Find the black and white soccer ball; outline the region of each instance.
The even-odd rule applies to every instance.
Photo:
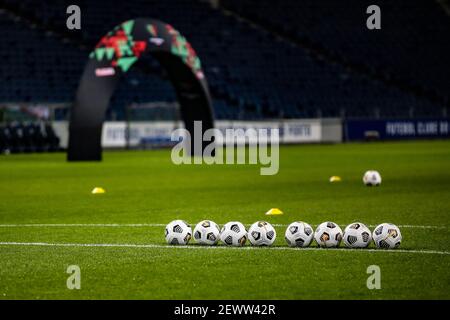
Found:
[[[199,222],[194,229],[193,236],[195,241],[200,244],[205,245],[215,245],[218,243],[220,235],[220,229],[218,225],[214,222],[209,220],[204,220]]]
[[[248,238],[251,244],[255,246],[269,246],[273,244],[276,238],[276,232],[273,226],[269,223],[265,221],[258,221],[251,225],[248,231]]]
[[[190,225],[186,222],[182,220],[174,220],[167,225],[165,231],[165,238],[168,244],[175,245],[187,245],[192,237],[192,230]]]
[[[237,221],[233,221],[227,223],[222,227],[220,235],[220,239],[225,245],[232,246],[244,246],[247,240],[247,231],[242,223]]]
[[[336,223],[327,221],[329,222],[324,222],[318,226],[315,232],[314,237],[317,243],[321,247],[331,248],[334,247],[338,247],[342,239],[343,234],[341,229]]]
[[[365,173],[363,177],[363,181],[366,186],[378,186],[381,184],[382,180],[381,176],[379,172],[374,170],[370,170],[366,172]]]
[[[396,225],[388,223],[382,223],[375,228],[372,235],[375,244],[377,248],[390,249],[394,249],[400,246],[402,240],[402,236],[400,230]]]
[[[308,247],[311,243],[314,237],[314,232],[312,227],[307,223],[301,221],[297,221],[290,224],[287,228],[285,234],[285,239],[289,246],[294,247]]]
[[[343,241],[348,248],[363,248],[367,247],[370,243],[372,239],[371,232],[367,226],[362,223],[358,222],[354,222],[346,227],[344,231]]]

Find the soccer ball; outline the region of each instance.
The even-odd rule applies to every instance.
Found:
[[[165,231],[165,238],[168,244],[175,245],[184,245],[188,244],[188,243],[191,238],[192,234],[192,230],[189,224],[182,220],[174,220],[167,225]]]
[[[214,222],[209,220],[206,220],[199,222],[194,229],[194,233],[193,234],[195,241],[199,243],[199,244],[208,245],[215,245],[218,243],[220,234],[220,230],[218,225]]]
[[[328,247],[326,248],[334,247],[338,247],[342,238],[342,231],[340,227],[336,224],[332,222],[324,222],[318,226],[315,232],[314,236],[317,243],[320,247]]]
[[[381,176],[378,171],[372,170],[370,170],[366,172],[363,177],[363,181],[366,186],[378,186],[380,185],[382,181]]]
[[[299,222],[294,222],[290,224],[286,230],[285,235],[285,239],[289,246],[294,247],[305,247],[309,246],[313,239],[314,233],[312,227],[308,224],[304,222],[298,221]]]
[[[226,223],[222,228],[220,235],[220,240],[227,245],[232,246],[244,246],[246,242],[247,238],[247,232],[243,224],[239,222],[234,221]]]
[[[396,225],[388,223],[382,223],[375,228],[373,233],[373,237],[375,244],[378,248],[388,249],[392,249],[397,248],[401,244],[402,236],[399,229]]]
[[[269,246],[273,244],[276,238],[276,232],[274,228],[270,223],[263,221],[258,221],[253,224],[250,228],[248,232],[248,238],[251,244],[255,246]]]
[[[349,225],[345,228],[344,233],[343,240],[346,246],[350,248],[363,248],[367,247],[372,239],[371,232],[367,226],[360,222],[356,222]]]

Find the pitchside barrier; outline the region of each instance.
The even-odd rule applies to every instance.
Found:
[[[438,119],[402,119],[358,120],[346,120],[344,123],[344,135],[346,141],[383,140],[394,140],[417,139],[446,138],[450,138],[450,120],[446,118],[442,118]]]
[[[342,132],[342,121],[336,117],[331,119],[304,119],[269,121],[215,121],[215,127],[223,132],[227,129],[279,129],[280,139],[280,143],[284,144],[307,143],[338,143],[343,141]],[[182,121],[149,121],[147,122],[105,122],[103,126],[101,141],[102,147],[107,148],[125,148],[127,147],[136,148],[148,146],[170,146],[176,142],[171,141],[171,134],[176,129],[185,127]],[[67,148],[68,142],[68,123],[65,121],[58,121],[53,123],[54,130],[60,138],[62,148]]]

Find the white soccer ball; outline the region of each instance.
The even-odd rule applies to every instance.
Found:
[[[324,247],[329,248],[334,247],[338,247],[342,238],[342,231],[340,227],[336,223],[332,222],[324,222],[318,226],[315,232],[314,236],[317,243],[320,247]]]
[[[225,244],[231,246],[244,246],[246,242],[247,238],[247,232],[244,225],[241,223],[236,221],[232,221],[227,223],[222,227],[220,235],[220,240]]]
[[[269,223],[265,221],[259,221],[250,226],[248,233],[248,238],[251,244],[255,246],[269,246],[273,244],[276,238],[276,232],[273,226]]]
[[[388,223],[382,223],[375,228],[372,236],[375,244],[377,248],[389,249],[393,249],[398,247],[401,243],[402,237],[401,233],[399,229],[396,225]]]
[[[367,226],[362,223],[358,222],[354,222],[346,227],[344,231],[343,241],[347,247],[352,248],[363,248],[367,247],[370,243],[372,239],[371,232]]]
[[[188,244],[188,243],[191,238],[192,234],[192,230],[189,224],[182,220],[174,220],[167,225],[165,231],[165,238],[168,244],[175,245],[184,245]]]
[[[215,245],[218,243],[220,235],[220,229],[218,225],[214,222],[209,220],[205,220],[198,223],[194,229],[193,236],[196,242],[203,245]]]
[[[294,222],[289,225],[286,230],[285,235],[285,239],[289,246],[294,247],[308,247],[312,241],[314,236],[314,232],[312,227],[307,223],[300,221]]]
[[[366,172],[365,173],[363,177],[363,181],[366,186],[378,186],[381,184],[382,180],[381,176],[379,172],[374,170],[370,170]]]

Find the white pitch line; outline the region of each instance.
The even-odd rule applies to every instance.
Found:
[[[53,247],[99,247],[122,248],[147,248],[170,249],[191,249],[212,250],[216,249],[237,250],[278,250],[303,251],[320,251],[324,252],[328,251],[343,252],[356,252],[399,253],[422,254],[427,254],[450,255],[450,251],[422,250],[414,250],[396,249],[392,250],[376,249],[358,249],[336,248],[327,248],[329,249],[311,247],[305,248],[277,247],[255,247],[251,246],[239,247],[215,246],[175,246],[151,244],[116,244],[102,243],[98,244],[80,243],[56,243],[34,242],[0,242],[0,246],[30,246]]]
[[[446,226],[441,226],[423,225],[398,225],[399,228],[410,228],[427,229],[447,229],[450,227]],[[379,225],[367,225],[368,227],[373,228],[377,227]]]
[[[138,224],[88,224],[77,223],[75,224],[0,224],[0,228],[3,227],[7,228],[8,227],[164,227],[167,225],[165,224],[144,224],[146,223]]]
[[[108,224],[93,224],[85,223],[87,224],[79,223],[74,224],[0,224],[0,228],[33,227],[165,227],[167,224],[149,223],[123,224],[118,224],[114,223]],[[399,228],[405,228],[428,229],[448,229],[448,226],[443,226],[421,225],[398,225]],[[289,224],[273,224],[274,227],[287,227]],[[368,225],[368,227],[373,228],[378,225]],[[250,223],[245,225],[251,225]]]

